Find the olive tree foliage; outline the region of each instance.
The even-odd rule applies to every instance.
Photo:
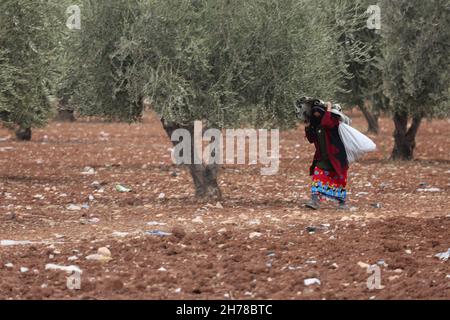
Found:
[[[450,0],[431,0],[427,1],[413,0],[403,0],[391,1],[385,0],[381,2],[383,14],[382,26],[383,40],[383,67],[384,91],[390,100],[389,109],[393,116],[395,127],[395,144],[392,156],[395,159],[409,160],[413,158],[413,153],[416,145],[415,138],[423,119],[448,115],[449,111],[450,91]],[[407,127],[410,119],[412,124]]]
[[[63,70],[58,92],[59,99],[74,106],[81,115],[106,117],[114,120],[131,121],[138,120],[142,113],[142,106],[139,101],[131,101],[125,87],[125,80],[121,75],[123,71],[121,64],[111,55],[115,51],[126,26],[132,22],[137,1],[131,0],[80,0],[75,3],[81,8],[81,29],[67,32],[63,62],[65,69]]]
[[[0,121],[5,125],[11,128],[17,127],[27,132],[18,134],[18,138],[31,139],[31,127],[45,125],[51,114],[51,108],[48,98],[48,88],[53,74],[52,55],[57,45],[57,35],[63,24],[58,18],[59,9],[56,1],[8,0],[2,0],[0,4]]]
[[[346,107],[359,107],[363,113],[368,123],[368,131],[374,133],[378,133],[378,118],[379,114],[385,107],[385,98],[383,94],[382,81],[382,71],[380,62],[382,58],[381,45],[382,45],[381,36],[379,30],[369,28],[368,21],[372,17],[368,9],[375,2],[368,0],[338,0],[330,2],[326,1],[318,1],[318,8],[327,13],[329,22],[334,29],[336,34],[339,48],[344,55],[344,59],[347,73],[344,79],[343,90],[336,95],[335,99]]]
[[[83,26],[81,32],[73,37],[79,37],[78,48],[71,48],[73,60],[80,69],[77,77],[81,79],[75,99],[82,113],[131,120],[136,120],[142,112],[142,98],[149,97],[157,113],[165,120],[182,124],[189,124],[196,120],[203,119],[211,126],[221,128],[239,125],[243,123],[265,127],[294,125],[292,102],[300,95],[305,94],[330,98],[339,88],[345,68],[341,60],[335,58],[342,54],[337,50],[332,29],[325,20],[316,15],[312,1],[295,1],[253,0],[249,1],[199,0],[177,0],[85,1],[83,3]]]

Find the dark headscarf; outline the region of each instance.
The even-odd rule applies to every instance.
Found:
[[[322,119],[326,112],[326,110],[321,106],[316,106],[312,108],[311,125],[314,127],[316,127],[320,125]],[[318,112],[320,113],[320,117],[316,117],[314,114],[317,112]]]

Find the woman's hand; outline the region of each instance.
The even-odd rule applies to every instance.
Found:
[[[332,111],[332,106],[334,105],[330,102],[328,102],[326,103],[327,111],[330,112]]]

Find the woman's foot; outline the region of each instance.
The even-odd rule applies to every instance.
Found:
[[[305,204],[306,208],[308,208],[314,210],[319,210],[320,208],[320,204],[317,202],[311,200],[309,201]]]
[[[314,210],[319,210],[320,208],[320,204],[319,197],[317,195],[313,195],[310,201],[308,201],[305,205],[305,207]]]
[[[349,209],[348,204],[347,206],[346,202],[339,202],[338,210],[343,211],[348,211]]]

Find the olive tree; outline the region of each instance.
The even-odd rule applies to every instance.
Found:
[[[391,1],[385,0],[381,2],[383,17],[382,21],[383,47],[383,67],[384,91],[390,101],[389,108],[393,116],[395,127],[395,144],[392,154],[393,159],[409,160],[413,158],[413,153],[416,146],[415,138],[423,119],[436,117],[442,115],[448,115],[450,72],[450,0],[431,0],[427,1],[413,0],[403,0]]]
[[[52,71],[51,59],[53,51],[56,46],[56,34],[63,24],[63,20],[58,20],[58,12],[57,1],[2,0],[0,6],[0,121],[5,125],[11,128],[18,128],[16,133],[19,139],[27,140],[31,139],[31,128],[35,126],[44,126],[51,115],[51,108],[48,97],[48,89]]]

